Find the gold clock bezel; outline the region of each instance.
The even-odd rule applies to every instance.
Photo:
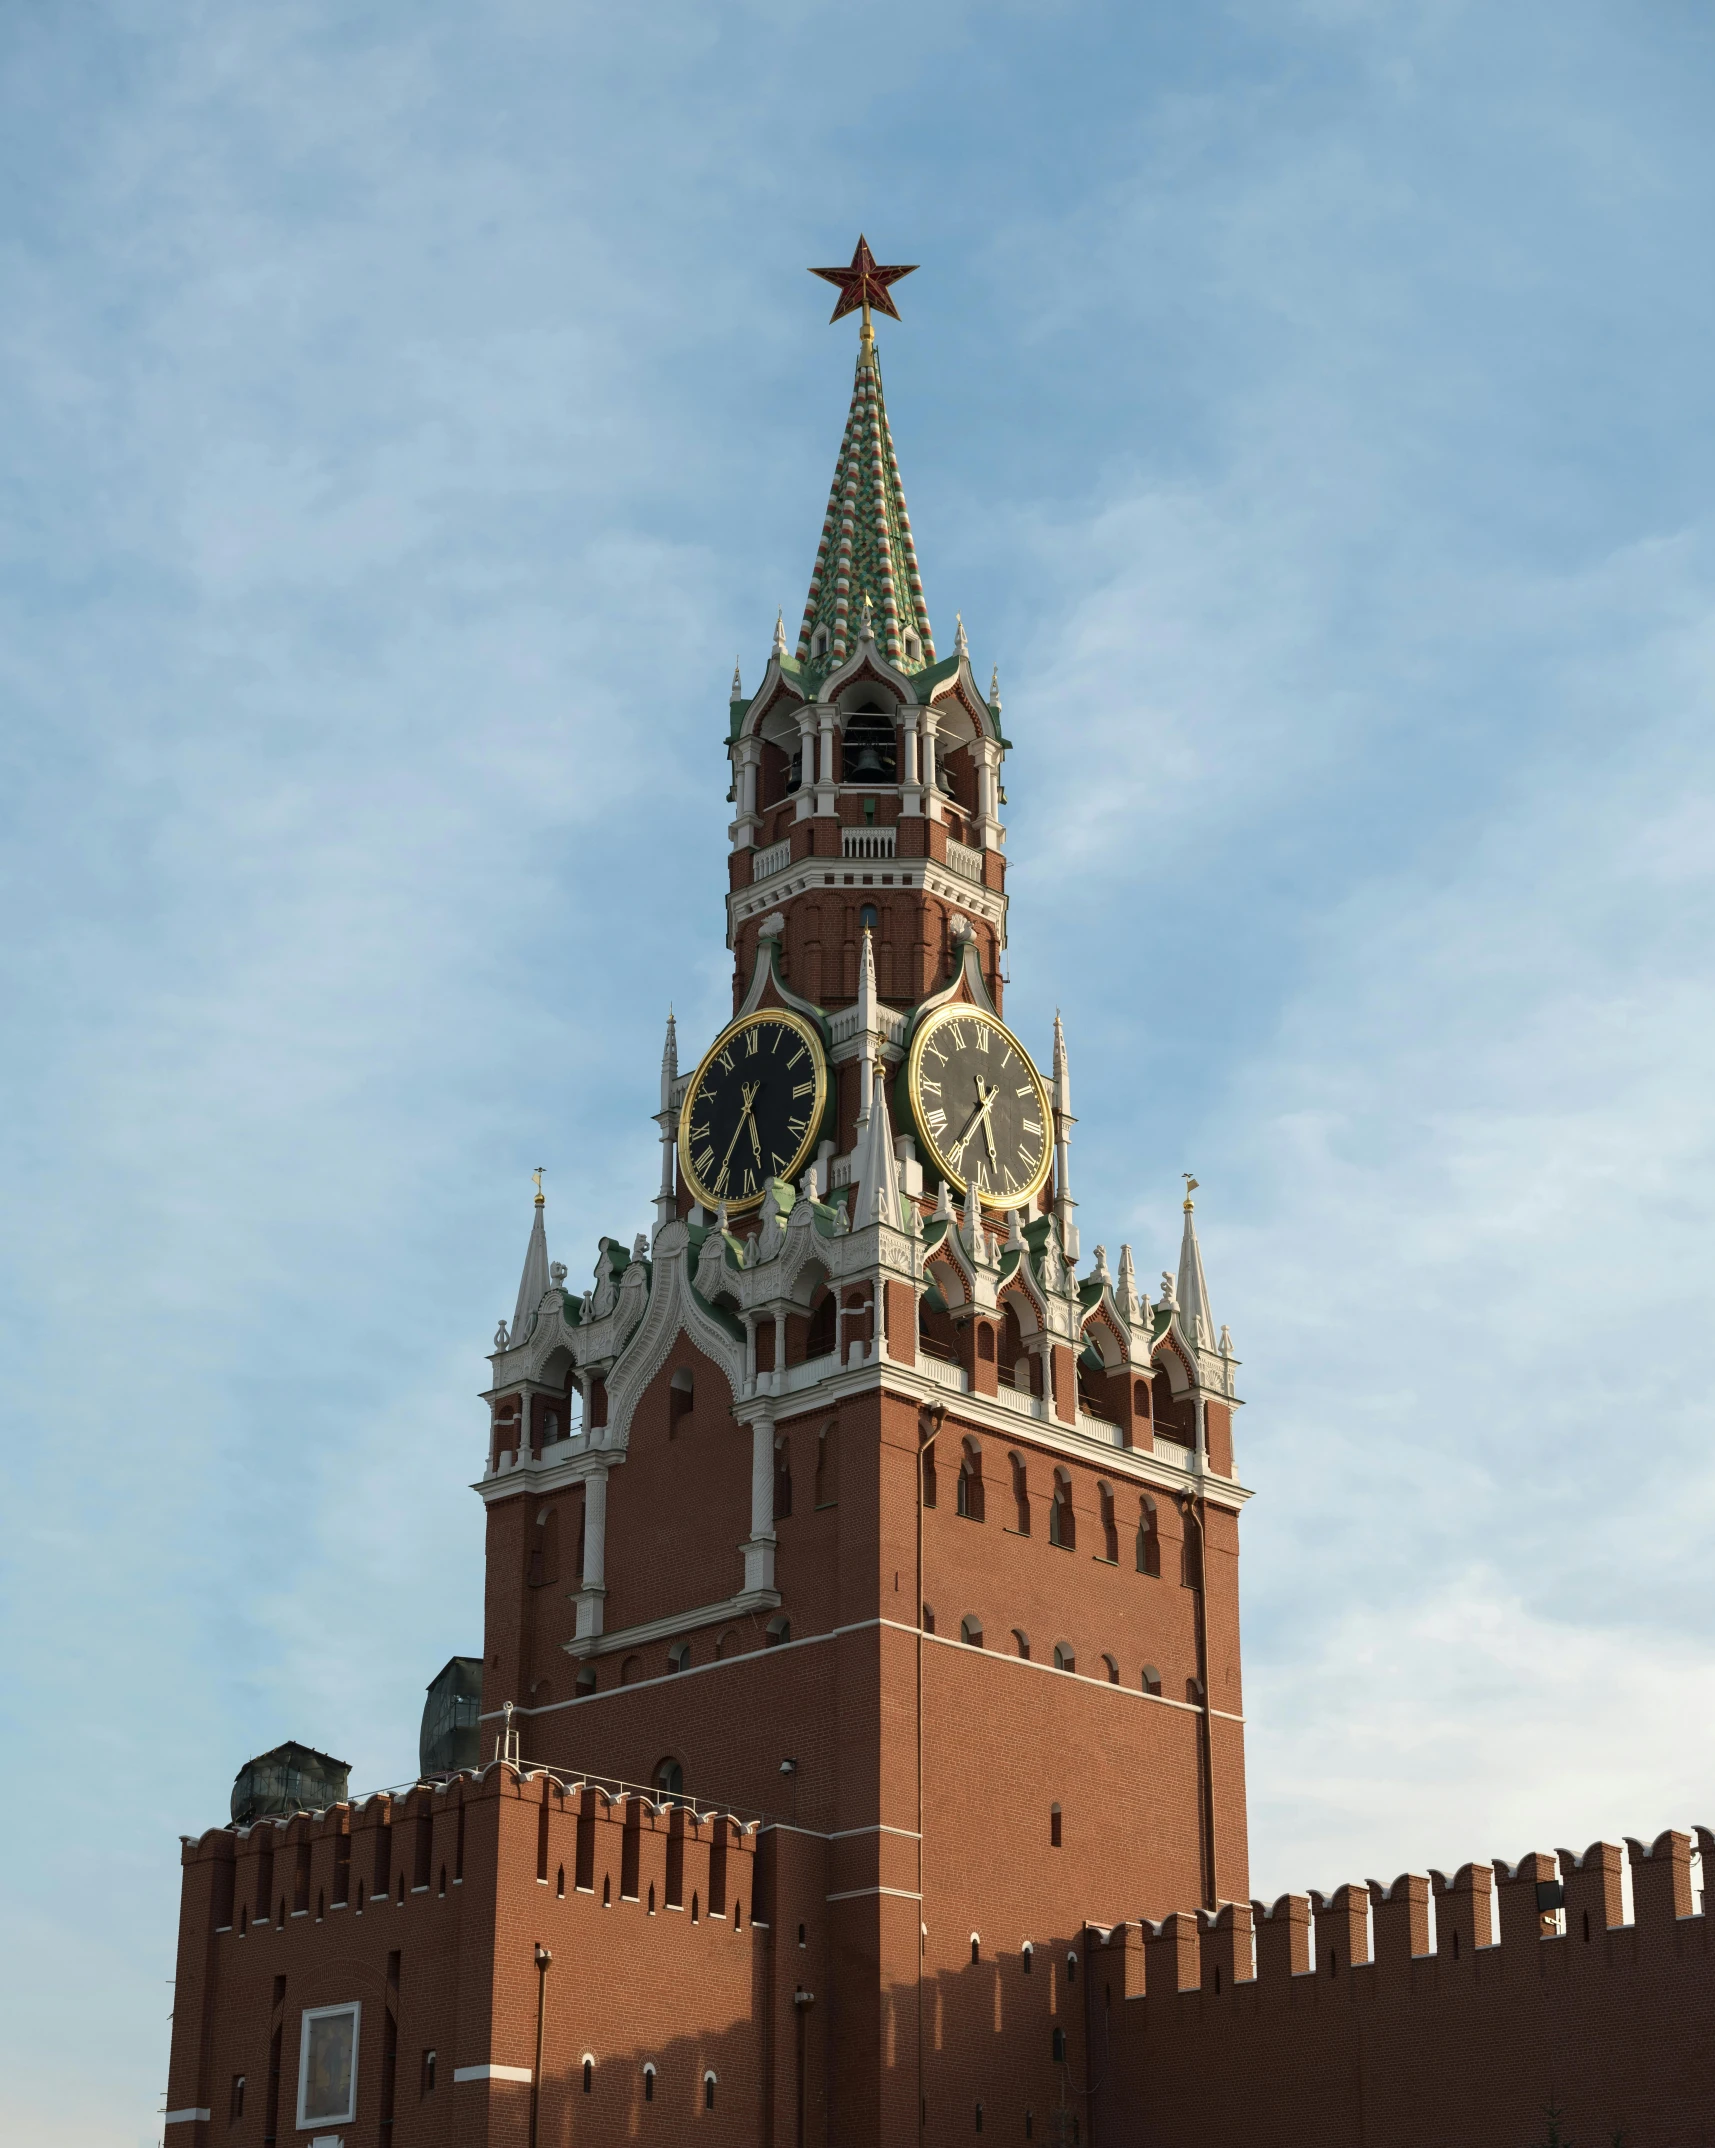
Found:
[[[985,1205],[998,1211],[1029,1206],[1049,1179],[1054,1157],[1053,1113],[1046,1085],[1027,1048],[1000,1018],[967,1002],[954,1002],[937,1009],[922,1022],[913,1037],[907,1059],[906,1075],[907,1097],[914,1127],[933,1168],[962,1195],[968,1190],[968,1179],[950,1162],[928,1130],[918,1091],[922,1057],[931,1038],[942,1028],[956,1021],[978,1023],[1003,1037],[1027,1067],[1037,1092],[1043,1114],[1044,1138],[1043,1160],[1033,1180],[1004,1201],[979,1188],[979,1197]]]
[[[730,1048],[734,1040],[750,1029],[774,1024],[795,1031],[810,1048],[816,1085],[807,1132],[788,1168],[773,1175],[795,1186],[815,1149],[826,1113],[829,1091],[828,1064],[821,1036],[813,1023],[792,1009],[769,1006],[740,1017],[719,1034],[697,1066],[680,1106],[677,1151],[681,1179],[701,1205],[715,1212],[724,1203],[730,1217],[759,1208],[766,1197],[767,1178],[758,1194],[746,1197],[719,1196],[703,1185],[691,1161],[689,1132],[695,1097],[710,1067]]]

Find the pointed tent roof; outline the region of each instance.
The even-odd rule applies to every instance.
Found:
[[[1193,1201],[1188,1195],[1184,1203],[1184,1225],[1176,1289],[1181,1327],[1199,1347],[1213,1349],[1215,1341],[1215,1331],[1199,1245],[1195,1230]]]
[[[873,1080],[868,1119],[860,1135],[855,1162],[858,1187],[851,1227],[855,1231],[881,1222],[898,1229],[900,1221],[900,1191],[897,1160],[893,1148],[885,1086],[878,1072]]]
[[[672,1089],[679,1075],[675,1016],[671,1006],[667,1019],[660,1075],[660,1092],[661,1108],[664,1112],[670,1108]]]
[[[841,665],[856,650],[855,627],[866,597],[873,606],[880,650],[896,669],[912,674],[935,662],[933,639],[897,458],[887,418],[873,333],[866,327],[861,335],[851,405],[837,463],[796,650],[796,660],[814,676]],[[828,649],[811,661],[812,640],[818,625],[829,628]],[[904,636],[910,630],[920,635],[922,655],[907,657]]]
[[[510,1333],[512,1345],[516,1347],[524,1341],[530,1324],[550,1286],[548,1255],[545,1232],[545,1199],[539,1192],[535,1198],[534,1216],[523,1267],[517,1302]]]

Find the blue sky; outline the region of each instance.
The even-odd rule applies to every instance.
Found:
[[[1173,1257],[1178,1172],[1196,1170],[1210,1288],[1245,1362],[1246,1604],[1255,1889],[1274,1892],[1707,1819],[1715,1717],[1710,1239],[1715,1210],[1714,374],[1715,26],[1693,5],[895,6],[252,3],[9,9],[0,37],[0,705],[5,1649],[6,1825],[0,2132],[54,2144],[151,2142],[164,2072],[179,1833],[218,1819],[239,1761],[287,1734],[350,1756],[360,1786],[410,1774],[422,1683],[479,1634],[483,1351],[517,1284],[533,1165],[547,1166],[551,1247],[574,1271],[650,1218],[661,1019],[672,998],[689,1048],[721,1019],[726,685],[800,608],[850,380],[853,339],[803,265],[845,258],[862,227],[882,258],[922,262],[880,347],[933,620],[1001,669],[1011,755],[1012,1019],[1043,1052],[1059,1005],[1073,1050],[1084,1243],[1132,1241],[1145,1276]]]

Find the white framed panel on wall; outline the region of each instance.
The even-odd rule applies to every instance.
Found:
[[[303,2010],[301,2021],[297,2126],[301,2130],[352,2121],[355,2117],[362,2004],[355,2002]]]

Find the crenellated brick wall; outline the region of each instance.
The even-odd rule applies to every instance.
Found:
[[[1710,1869],[1715,1837],[1703,1828],[1656,1839],[1459,1868],[1303,1895],[1091,1931],[1086,2011],[1091,2072],[1082,2104],[1087,2137],[1109,2148],[1284,2148],[1529,2148],[1546,2137],[1549,2110],[1576,2148],[1685,2148],[1715,2140],[1715,1959],[1701,1879]],[[1634,1900],[1630,1921],[1622,1915],[1626,1871]]]

